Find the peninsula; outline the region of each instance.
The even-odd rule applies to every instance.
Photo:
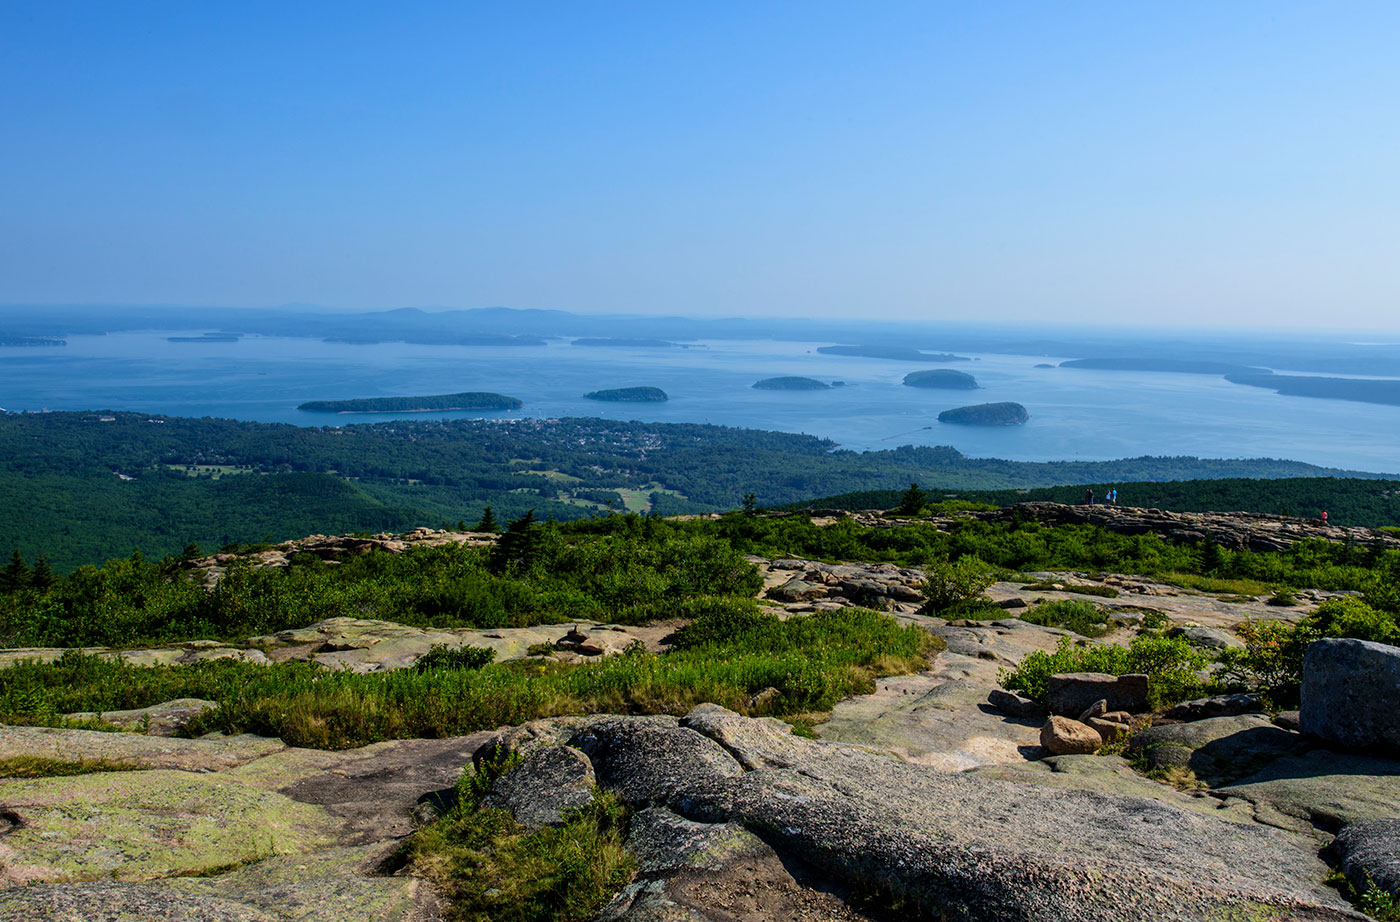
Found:
[[[1185,360],[1150,357],[1109,357],[1105,358],[1087,358],[1068,360],[1060,363],[1059,367],[1098,370],[1135,371],[1214,375],[1257,373],[1265,370],[1231,363],[1203,360]]]
[[[905,376],[902,384],[912,387],[932,389],[976,389],[980,386],[973,376],[965,373],[949,369],[939,369],[913,372]]]
[[[1345,378],[1304,375],[1282,375],[1270,373],[1246,374],[1226,374],[1226,379],[1233,383],[1271,389],[1282,395],[1321,398],[1389,405],[1400,405],[1400,379]]]
[[[1014,402],[995,402],[961,407],[941,412],[938,417],[940,422],[968,425],[992,426],[1021,425],[1028,421],[1029,415],[1024,406]]]
[[[797,376],[785,376],[760,380],[751,386],[752,388],[770,390],[811,390],[828,389],[830,385],[812,378]]]
[[[387,397],[305,402],[297,407],[302,411],[347,414],[358,413],[413,412],[430,412],[476,410],[502,410],[515,409],[524,405],[520,399],[487,392],[464,392],[453,394],[426,396]]]
[[[817,352],[822,354],[889,359],[901,361],[939,362],[971,361],[968,357],[947,353],[927,353],[918,349],[894,346],[854,345],[834,345],[818,347]]]
[[[586,399],[602,401],[621,402],[666,402],[669,398],[665,391],[659,388],[647,386],[632,387],[600,390],[583,395]]]

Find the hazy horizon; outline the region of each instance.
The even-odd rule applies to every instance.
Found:
[[[1400,8],[1371,2],[1336,7],[1187,3],[1159,9],[1088,3],[1039,8],[894,2],[871,8],[818,2],[588,9],[564,3],[397,6],[392,15],[341,4],[151,4],[139,15],[124,7],[57,3],[0,10],[0,110],[10,131],[0,154],[0,303],[270,306],[302,301],[351,312],[414,305],[561,310],[587,315],[804,318],[909,323],[1048,324],[1378,332],[1396,329],[1400,286],[1388,242],[1400,237],[1400,128],[1391,114],[1400,74],[1393,50]]]

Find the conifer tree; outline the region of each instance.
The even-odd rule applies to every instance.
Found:
[[[540,525],[535,519],[533,508],[518,519],[511,522],[492,550],[489,559],[489,566],[492,571],[499,574],[511,571],[527,571],[534,565],[541,544]]]
[[[480,520],[473,530],[478,532],[497,533],[501,530],[495,519],[491,506],[487,505],[484,510]]]
[[[42,592],[48,589],[58,581],[52,570],[46,556],[40,556],[36,562],[31,575],[31,583],[32,587]]]
[[[31,586],[32,575],[19,550],[14,549],[10,563],[0,572],[0,589],[9,592],[14,592]]]
[[[899,514],[911,516],[919,514],[928,503],[928,496],[917,484],[911,482],[909,489],[902,494],[900,502],[895,511]]]

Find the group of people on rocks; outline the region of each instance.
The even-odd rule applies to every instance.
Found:
[[[1104,495],[1103,500],[1104,504],[1117,505],[1118,492],[1116,488],[1107,490]],[[1087,505],[1091,505],[1095,503],[1095,491],[1091,488],[1086,488],[1083,499],[1083,503]]]

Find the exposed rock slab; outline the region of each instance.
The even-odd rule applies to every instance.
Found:
[[[1315,826],[1333,832],[1348,824],[1395,816],[1400,793],[1400,760],[1315,749],[1305,754],[1284,756],[1269,764],[1256,774],[1217,789],[1217,796],[1242,798],[1252,804],[1259,821],[1287,828],[1310,830]]]
[[[878,884],[950,920],[999,919],[1075,920],[1220,919],[1242,906],[1277,919],[1359,919],[1322,881],[1326,873],[1310,841],[1258,826],[1230,822],[1149,799],[1013,783],[967,773],[934,771],[850,746],[793,737],[777,722],[743,718],[715,706],[701,706],[679,722],[666,718],[604,718],[591,723],[572,738],[592,758],[600,783],[636,806],[665,806],[693,821],[741,825],[783,855],[798,858],[836,879]]]
[[[189,771],[217,771],[236,767],[287,748],[283,741],[248,735],[234,736],[216,740],[196,740],[156,737],[132,733],[112,733],[37,727],[0,726],[0,758],[35,756],[65,761],[104,760],[129,763],[148,768],[165,768]]]
[[[16,752],[71,759],[100,758],[181,768],[0,782],[0,798],[21,820],[0,839],[0,862],[5,875],[0,892],[0,921],[121,919],[310,922],[426,922],[440,917],[438,900],[426,883],[380,871],[386,850],[447,802],[464,767],[490,733],[452,739],[394,741],[339,753],[290,748],[277,741],[246,737],[221,740],[161,739],[132,734],[1,727],[0,737]]]
[[[199,774],[184,771],[154,770],[0,782],[0,799],[26,822],[0,842],[3,883],[12,886],[33,881],[66,881],[114,878],[136,881],[201,872],[290,853],[304,853],[332,845],[337,822],[323,810],[276,793],[255,790],[217,773]]]

